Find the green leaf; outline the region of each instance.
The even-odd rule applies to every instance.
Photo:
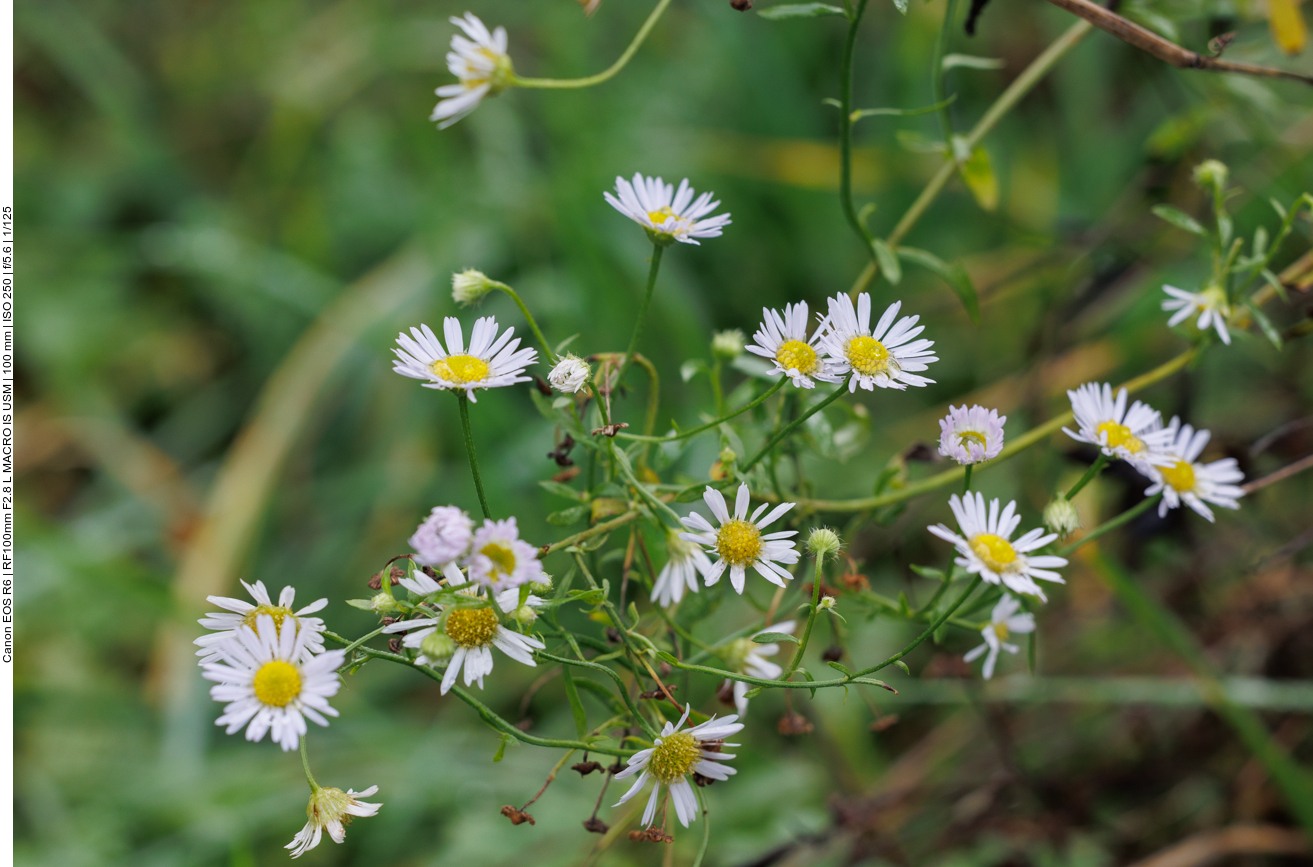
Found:
[[[671,664],[678,664],[679,662],[678,658],[668,652],[657,650],[657,658]]]
[[[894,664],[902,670],[905,674],[912,675],[908,666],[904,661],[900,660],[896,660]]]
[[[1261,273],[1264,279],[1276,292],[1283,302],[1289,303],[1289,298],[1285,287],[1274,273],[1265,268]]]
[[[753,636],[751,640],[755,643],[762,644],[782,642],[799,643],[799,639],[789,634],[778,632],[764,632]]]
[[[840,672],[848,677],[851,673],[847,667],[836,661],[827,661],[827,664],[832,668]]]
[[[507,745],[515,741],[513,737],[507,734],[502,734],[498,748],[492,760],[495,763],[501,762],[504,757]]]
[[[576,523],[586,518],[591,510],[591,505],[586,504],[547,514],[546,521],[556,526],[568,526]]]
[[[1283,341],[1279,332],[1267,316],[1261,310],[1258,306],[1247,300],[1245,305],[1253,316],[1260,329],[1272,344],[1279,350],[1283,348]]]
[[[891,0],[896,8],[901,14],[906,15],[908,10],[909,0]]]
[[[881,108],[852,110],[851,119],[854,122],[862,118],[872,116],[918,116],[935,112],[955,102],[958,95],[954,94],[943,101],[929,106],[913,109]],[[842,107],[837,101],[829,100],[836,105]],[[874,203],[867,206],[874,209]]]
[[[795,671],[800,674],[809,682],[814,683],[815,679],[805,668],[800,668]],[[814,688],[809,689],[810,696],[814,701],[816,693],[816,689]]]
[[[958,168],[959,172],[981,209],[991,213],[997,209],[999,198],[999,185],[987,151],[978,144],[970,153],[966,160],[960,162]]]
[[[567,599],[579,602],[586,605],[597,605],[602,603],[606,597],[604,592],[600,589],[583,589],[569,590],[566,595]]]
[[[373,611],[372,601],[369,599],[346,599],[347,604],[358,609],[368,611]]]
[[[567,697],[569,701],[577,733],[580,738],[584,737],[588,730],[586,712],[582,705],[571,671],[571,667],[565,664],[562,668],[562,677]]]
[[[745,698],[751,699],[759,696],[762,691],[763,687],[755,687],[749,690],[745,694]]]
[[[1202,237],[1208,237],[1208,232],[1200,223],[1178,209],[1168,205],[1156,205],[1151,209],[1153,214],[1179,228]]]
[[[588,496],[586,492],[578,491],[562,483],[551,480],[541,480],[538,483],[542,488],[556,495],[579,502],[587,502]]]
[[[866,685],[876,686],[897,694],[898,690],[883,681],[874,678],[864,677],[858,677],[853,679],[853,683],[858,683]]]
[[[842,8],[822,3],[776,5],[759,11],[759,16],[768,20],[782,20],[800,18],[809,18],[827,15],[847,15]]]
[[[898,247],[898,253],[901,258],[930,270],[946,281],[959,299],[974,324],[979,324],[980,320],[978,295],[966,269],[957,263],[947,263],[927,251],[908,247]]]
[[[944,572],[939,569],[912,564],[909,568],[915,573],[922,577],[940,581],[944,581],[946,576]]]
[[[900,282],[902,274],[898,258],[890,247],[882,239],[872,239],[872,246],[881,272],[891,284],[896,285]]]
[[[1005,64],[1004,59],[982,57],[964,54],[953,53],[943,57],[941,68],[945,71],[960,67],[984,70],[995,70],[1003,68]]]
[[[690,381],[699,373],[708,371],[710,368],[704,359],[689,359],[681,364],[680,369],[680,376],[682,381],[686,383]]]

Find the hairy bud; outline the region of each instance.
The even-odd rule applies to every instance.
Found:
[[[724,360],[733,360],[744,352],[745,342],[743,331],[736,329],[714,332],[711,346],[713,355]]]
[[[1219,192],[1225,187],[1229,176],[1229,168],[1223,163],[1214,159],[1209,159],[1196,166],[1193,172],[1194,179],[1201,187],[1212,188]]]
[[[1081,521],[1077,510],[1074,505],[1060,493],[1055,499],[1046,506],[1043,513],[1043,522],[1048,529],[1065,539],[1081,527]]]
[[[472,304],[482,299],[493,287],[493,282],[483,273],[474,269],[467,269],[452,275],[452,297],[458,304],[467,305]]]
[[[807,542],[807,547],[817,559],[822,560],[833,557],[840,551],[841,541],[836,532],[828,528],[819,528],[811,532]]]

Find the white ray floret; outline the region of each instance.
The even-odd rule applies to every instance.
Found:
[[[463,670],[465,687],[477,684],[482,690],[484,678],[493,671],[494,659],[491,651],[494,647],[515,661],[535,668],[533,651],[544,649],[545,645],[540,639],[512,631],[501,624],[492,606],[474,607],[437,606],[436,616],[394,622],[383,629],[386,633],[406,632],[402,645],[422,651],[415,661],[420,665],[447,666],[439,690],[445,696]],[[425,596],[438,591],[442,586],[424,573],[416,572],[412,577],[399,582],[414,594]],[[519,604],[519,589],[511,588],[494,596],[495,604],[505,612],[513,611]],[[457,566],[449,563],[443,571],[447,587],[454,588],[467,586],[467,579]],[[484,598],[484,587],[469,585],[462,592],[473,598]],[[526,603],[531,608],[540,607],[542,600],[530,594]]]
[[[335,843],[341,844],[345,838],[345,825],[350,824],[353,817],[370,817],[377,814],[383,804],[365,802],[358,799],[374,795],[378,790],[376,784],[361,792],[327,787],[318,788],[311,794],[307,808],[307,823],[284,848],[291,850],[291,858],[297,858],[318,845],[325,830]]]
[[[875,326],[871,328],[871,300],[868,293],[859,294],[856,307],[845,293],[828,299],[828,314],[822,322],[819,347],[827,355],[828,371],[841,378],[851,372],[848,389],[853,393],[858,386],[869,391],[877,387],[904,390],[909,386],[924,386],[935,381],[917,374],[939,359],[931,350],[934,342],[927,339],[912,339],[924,331],[924,326],[916,326],[920,316],[906,316],[894,323],[901,308],[901,302],[895,302],[888,307]]]
[[[1001,452],[1004,442],[1004,425],[1007,417],[998,415],[997,410],[985,408],[979,405],[956,407],[950,406],[948,415],[939,421],[941,432],[939,454],[951,458],[961,464],[973,464],[992,459]]]
[[[1160,303],[1163,311],[1175,311],[1168,321],[1169,327],[1173,327],[1197,314],[1198,318],[1195,324],[1198,330],[1203,331],[1213,328],[1223,343],[1229,345],[1231,338],[1226,322],[1231,313],[1231,307],[1223,290],[1216,286],[1208,288],[1201,292],[1195,293],[1165,284],[1162,289],[1170,297]]]
[[[687,778],[695,773],[711,780],[724,781],[736,773],[736,769],[721,762],[736,757],[721,748],[738,746],[723,741],[745,728],[736,715],[712,719],[686,730],[681,730],[691,710],[687,705],[685,711],[676,725],[667,721],[652,748],[641,750],[628,759],[628,767],[614,776],[617,780],[638,774],[638,779],[614,806],[620,806],[638,794],[651,779],[655,782],[642,817],[642,823],[650,827],[655,819],[661,791],[665,787],[674,806],[678,820],[685,828],[698,817],[697,799]]]
[[[782,531],[763,534],[763,530],[793,507],[794,503],[782,503],[758,520],[769,504],[762,504],[748,518],[747,511],[750,501],[749,487],[744,483],[738,489],[733,516],[729,512],[724,496],[709,485],[704,492],[704,500],[719,524],[714,526],[698,513],[692,513],[681,520],[692,532],[680,533],[680,539],[702,545],[719,558],[703,573],[706,586],[714,586],[728,568],[733,589],[741,594],[744,588],[747,568],[751,567],[770,582],[782,587],[793,577],[782,565],[796,564],[801,556],[791,538],[797,535],[797,531]]]
[[[1035,579],[1065,584],[1060,575],[1051,569],[1068,565],[1066,558],[1050,555],[1028,555],[1057,539],[1056,534],[1046,534],[1043,528],[1033,529],[1014,541],[1010,539],[1020,523],[1020,517],[1015,514],[1016,502],[1011,500],[1000,512],[999,499],[992,500],[986,511],[984,496],[978,492],[968,492],[964,499],[955,494],[950,497],[949,503],[963,535],[956,534],[942,523],[926,528],[933,534],[954,544],[960,555],[954,562],[971,574],[977,574],[987,583],[1004,585],[1014,592],[1046,599]]]
[[[1151,468],[1152,486],[1146,490],[1146,497],[1161,493],[1163,497],[1159,505],[1159,516],[1165,516],[1169,510],[1184,504],[1211,522],[1215,520],[1208,503],[1228,509],[1239,509],[1239,499],[1246,493],[1237,483],[1243,480],[1243,474],[1234,458],[1224,458],[1206,464],[1196,461],[1212,436],[1208,430],[1195,430],[1189,425],[1182,425],[1178,417],[1173,417],[1167,428],[1170,438],[1158,454],[1164,459]]]
[[[537,351],[530,347],[518,350],[520,339],[513,338],[514,328],[509,326],[498,337],[498,327],[494,316],[477,319],[472,330],[468,349],[464,344],[462,328],[458,319],[449,316],[444,319],[445,348],[427,324],[410,328],[411,335],[399,334],[396,342],[400,348],[395,348],[394,372],[423,381],[424,387],[447,390],[463,390],[472,402],[476,402],[475,390],[508,386],[531,380],[523,374],[526,367],[537,362]]]
[[[694,198],[695,192],[686,179],[682,180],[677,190],[659,177],[646,177],[637,172],[631,182],[620,177],[616,178],[616,194],[604,192],[604,199],[617,210],[643,227],[655,244],[667,245],[675,241],[697,245],[700,239],[721,236],[724,226],[731,224],[730,214],[711,215],[721,202],[713,199],[713,193],[706,192]]]
[[[197,652],[201,665],[219,660],[218,645],[235,636],[240,626],[254,627],[258,616],[264,614],[271,616],[278,626],[289,620],[307,633],[301,646],[303,658],[307,660],[324,650],[323,633],[326,627],[322,618],[308,616],[323,609],[329,602],[324,597],[298,610],[293,610],[295,591],[291,586],[284,586],[275,605],[261,581],[257,581],[252,585],[242,581],[242,585],[255,601],[255,604],[229,597],[208,596],[206,600],[228,612],[211,612],[197,622],[204,627],[216,631],[196,638],[194,643],[200,648]]]
[[[1127,461],[1142,473],[1148,474],[1156,452],[1167,440],[1170,434],[1162,427],[1161,416],[1157,410],[1137,400],[1127,408],[1128,392],[1123,387],[1114,394],[1111,384],[1090,382],[1067,392],[1076,421],[1077,431],[1064,427],[1063,431],[1074,439],[1097,446],[1105,455]]]
[[[676,604],[683,598],[685,591],[696,593],[699,589],[698,575],[709,573],[712,567],[711,561],[700,547],[683,540],[678,533],[670,532],[667,536],[667,560],[653,585],[651,596],[653,602],[663,608]]]
[[[544,573],[536,547],[519,538],[516,518],[512,517],[501,521],[487,519],[474,535],[469,554],[463,564],[468,567],[471,580],[497,591],[517,587],[525,583],[539,581]]]
[[[215,647],[221,661],[203,665],[203,677],[216,683],[210,690],[213,699],[227,704],[215,724],[227,726],[230,735],[245,727],[247,741],[258,742],[270,731],[272,740],[285,751],[296,749],[300,738],[307,732],[306,718],[322,726],[328,726],[327,716],[338,716],[328,702],[341,686],[337,670],[346,661],[343,650],[325,651],[306,660],[304,649],[310,630],[296,628],[294,621],[285,618],[280,628],[270,614],[257,615],[255,628],[242,624],[233,636]]]
[[[753,640],[756,636],[766,633],[794,634],[797,624],[795,620],[789,620],[767,626],[750,637],[737,639],[729,645],[725,652],[724,657],[730,670],[763,679],[776,680],[783,674],[783,668],[767,658],[778,654],[781,646],[775,642],[759,644]],[[738,718],[745,718],[748,706],[747,692],[753,687],[743,681],[732,681],[732,690]],[[731,683],[726,679],[725,684]]]
[[[459,79],[458,83],[441,86],[435,92],[441,99],[432,113],[430,120],[439,122],[439,129],[445,129],[472,112],[486,97],[495,95],[512,84],[514,78],[513,65],[507,52],[508,40],[506,29],[499,26],[491,32],[477,16],[467,11],[464,17],[453,17],[449,20],[465,33],[453,35],[446,58],[449,71]]]
[[[770,375],[782,374],[789,377],[795,387],[813,388],[816,381],[834,382],[842,378],[830,372],[828,360],[818,352],[817,343],[821,336],[821,328],[809,338],[807,334],[809,309],[805,301],[785,306],[783,315],[773,309],[763,308],[763,322],[754,335],[755,343],[746,347],[747,351],[770,360],[774,366]]]
[[[415,561],[420,564],[440,568],[467,555],[473,535],[473,521],[463,510],[454,506],[439,506],[432,509],[429,516],[422,522],[408,541],[415,554]]]
[[[1005,594],[993,608],[990,621],[981,631],[984,643],[974,648],[963,657],[968,664],[983,655],[987,655],[981,672],[984,679],[991,679],[1001,650],[1016,655],[1020,649],[1018,645],[1008,643],[1007,639],[1013,634],[1027,634],[1035,631],[1035,620],[1033,614],[1028,613],[1016,614],[1022,605],[1015,597]]]

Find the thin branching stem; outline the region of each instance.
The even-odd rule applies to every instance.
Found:
[[[625,67],[639,49],[669,5],[672,0],[660,0],[643,24],[629,45],[613,65],[600,73],[587,77],[571,79],[531,78],[515,76],[511,84],[517,87],[543,89],[572,89],[585,88],[603,83],[613,77]]]
[[[491,519],[492,515],[486,497],[477,460],[475,446],[471,430],[468,407],[469,400],[464,390],[456,392],[466,449],[478,498],[485,519]]]

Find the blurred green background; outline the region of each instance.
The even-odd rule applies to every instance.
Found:
[[[327,595],[330,629],[361,635],[373,620],[346,605],[434,504],[475,505],[453,401],[390,372],[388,347],[400,328],[458,314],[446,288],[451,271],[473,266],[517,287],[552,341],[577,333],[576,352],[623,349],[651,250],[640,231],[601,200],[616,175],[641,171],[715,190],[735,220],[722,238],[668,252],[642,347],[664,378],[662,420],[688,420],[710,400],[704,377],[679,388],[681,363],[707,355],[711,329],[756,329],[761,307],[846,291],[866,259],[838,209],[835,119],[840,18],[771,22],[714,0],[677,1],[632,63],[609,84],[577,92],[507,92],[444,133],[428,121],[458,5],[447,2],[206,2],[25,0],[16,8],[20,450],[16,797],[19,865],[278,865],[303,816],[306,791],[295,757],[221,733],[189,646],[205,593],[239,594],[234,577],[296,586],[301,603]],[[983,323],[973,326],[942,282],[922,271],[872,290],[922,316],[941,354],[931,389],[860,396],[845,461],[809,457],[819,496],[865,496],[890,457],[935,436],[942,407],[967,397],[1007,411],[1010,436],[1066,406],[1062,391],[1090,378],[1126,379],[1182,351],[1186,339],[1165,329],[1160,284],[1197,287],[1209,263],[1190,237],[1149,215],[1163,201],[1204,214],[1189,168],[1206,157],[1231,165],[1239,233],[1275,223],[1268,197],[1287,203],[1313,186],[1313,92],[1299,84],[1178,71],[1095,31],[986,140],[1001,197],[988,213],[953,183],[906,241],[966,265],[982,295]],[[1061,703],[930,702],[915,680],[894,672],[901,697],[825,694],[799,704],[817,730],[803,739],[777,736],[778,694],[756,700],[734,780],[707,790],[715,828],[708,864],[1125,864],[1197,832],[1242,822],[1290,823],[1281,802],[1229,729],[1194,701],[1167,708],[1117,690]],[[538,825],[511,827],[498,808],[530,798],[558,755],[515,745],[494,765],[498,737],[424,678],[375,663],[348,680],[336,702],[343,716],[310,740],[317,776],[327,786],[381,786],[382,812],[306,856],[307,863],[369,865],[658,864],[661,848],[620,839],[600,853],[582,827],[599,782],[567,771],[532,809]],[[1270,679],[1313,678],[1313,567],[1308,550],[1313,481],[1307,475],[1265,490],[1211,527],[1193,515],[1141,521],[1109,542],[1145,585],[1177,609],[1225,672]],[[1210,455],[1234,454],[1252,479],[1313,451],[1313,357],[1305,340],[1280,351],[1249,337],[1147,393],[1155,405],[1215,431]],[[1040,616],[1038,671],[1044,676],[1183,675],[1186,669],[1129,621],[1082,562]],[[508,29],[517,72],[561,78],[592,73],[613,61],[650,10],[648,2],[608,0],[589,18],[573,0],[481,0],[471,11]],[[544,516],[564,506],[535,483],[554,474],[552,428],[536,414],[524,387],[486,394],[473,413],[491,499],[537,545],[566,535]],[[911,108],[931,104],[930,59],[944,3],[913,1],[907,15],[874,0],[859,40],[855,104]],[[950,50],[1002,59],[1002,69],[950,72],[955,125],[967,129],[1012,78],[1074,19],[1038,0],[996,0],[972,40],[955,27]],[[859,125],[855,189],[885,234],[940,163],[903,145],[939,129],[928,117],[867,119]],[[935,494],[845,540],[877,590],[924,599],[930,591],[905,567],[946,558],[922,528],[948,515]],[[1194,48],[1235,29],[1228,57],[1313,71],[1311,57],[1282,58],[1256,5],[1194,1],[1122,4]],[[1058,484],[1078,476],[1089,457],[1060,438],[980,477],[986,495],[1016,497],[1032,524]],[[484,696],[508,718],[532,717],[537,732],[570,731],[557,680],[519,707],[535,673],[500,660]],[[927,685],[964,674],[959,657],[977,638],[955,634],[908,659]],[[877,658],[906,640],[908,629],[849,610],[854,659]],[[1082,495],[1088,525],[1135,501],[1143,482],[1109,473]],[[1308,714],[1270,711],[1269,728],[1304,761],[1313,757]],[[719,446],[701,439],[676,468],[683,478],[704,478]],[[751,621],[751,609],[726,605],[708,625],[729,631]],[[524,330],[517,311],[500,295],[480,310]],[[1286,266],[1309,247],[1304,220],[1275,264]],[[1269,308],[1279,327],[1299,320],[1308,297]],[[699,835],[679,832],[674,863],[690,861]]]

